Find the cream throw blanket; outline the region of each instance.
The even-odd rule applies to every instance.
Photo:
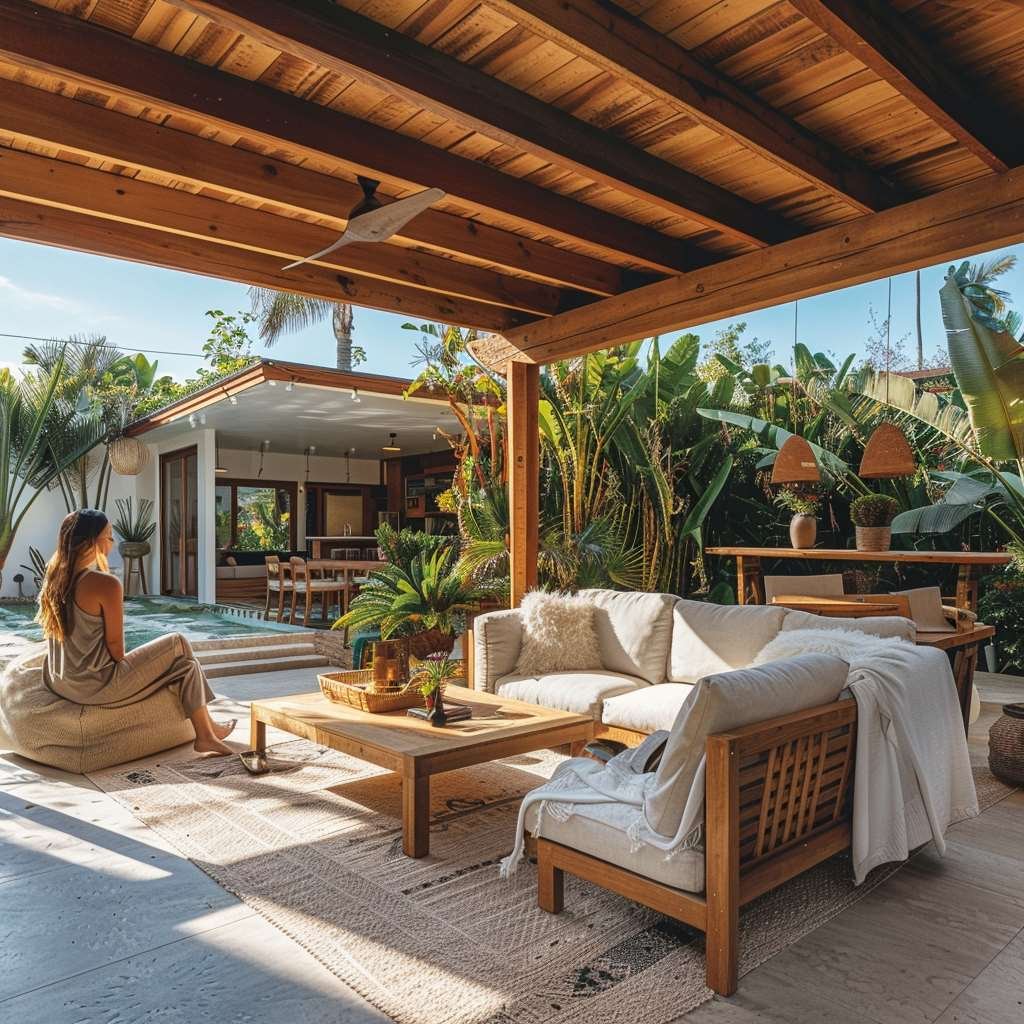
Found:
[[[837,628],[833,630],[795,630],[781,633],[763,649],[756,660],[760,663],[811,651],[836,655],[850,664],[849,687],[858,704],[858,717],[852,854],[855,881],[858,885],[875,866],[908,857],[911,850],[933,839],[940,855],[945,852],[944,833],[951,823],[978,814],[977,797],[953,674],[944,651],[916,646],[899,639],[868,636]]]
[[[906,858],[913,848],[933,839],[940,854],[945,852],[944,832],[951,823],[978,814],[976,793],[952,672],[944,652],[914,645],[897,638],[882,638],[842,629],[783,631],[755,658],[755,665],[807,653],[832,654],[850,663],[849,686],[858,704],[857,756],[854,785],[853,862],[855,883],[859,885],[874,866]],[[564,820],[573,814],[573,805],[619,803],[636,809],[628,834],[635,849],[647,844],[671,857],[676,851],[698,847],[703,842],[704,761],[697,771],[676,836],[663,836],[649,827],[643,813],[645,795],[656,774],[642,771],[648,757],[669,735],[663,731],[650,735],[640,747],[624,751],[604,765],[584,757],[563,761],[549,782],[527,794],[520,807],[514,849],[500,864],[503,879],[515,871],[523,856],[525,823],[528,808],[540,804],[535,834],[545,813]]]

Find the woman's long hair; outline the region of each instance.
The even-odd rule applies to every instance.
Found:
[[[68,514],[63,520],[59,531],[56,551],[48,563],[39,595],[39,610],[35,620],[42,625],[44,636],[62,641],[66,634],[68,604],[72,599],[72,587],[81,558],[96,541],[107,525],[108,517],[97,509],[83,509]],[[98,553],[97,563],[102,570],[107,571],[106,558]]]

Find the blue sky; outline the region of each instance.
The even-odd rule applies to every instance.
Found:
[[[180,377],[191,375],[200,363],[200,349],[208,333],[207,309],[218,308],[231,312],[249,308],[245,286],[117,260],[0,238],[0,332],[61,338],[80,333],[104,334],[114,344],[151,350],[164,349],[196,354],[192,356],[158,355],[161,371]],[[851,352],[862,352],[869,331],[868,308],[870,302],[884,319],[887,285],[884,280],[800,301],[799,308],[799,339],[816,351],[832,351],[842,358]],[[368,359],[362,370],[408,377],[418,335],[400,328],[406,318],[362,308],[355,310],[355,341],[366,349]],[[747,336],[773,340],[778,361],[784,362],[793,338],[793,303],[693,329],[705,339],[735,320],[747,320]],[[323,365],[334,365],[334,340],[328,323],[285,338],[269,352],[257,342],[256,353]],[[923,326],[926,353],[945,343],[937,297],[946,269],[945,263],[922,272]],[[914,274],[893,278],[893,339],[909,331],[912,349],[914,326]],[[1001,286],[1024,301],[1024,244],[1003,250],[1016,253],[1022,262],[1002,279]],[[0,365],[18,365],[25,341],[0,336]]]

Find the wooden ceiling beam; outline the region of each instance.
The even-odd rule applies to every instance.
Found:
[[[299,294],[394,312],[436,321],[491,330],[506,330],[526,321],[526,315],[487,304],[431,292],[308,264],[284,274],[278,257],[73,211],[0,196],[0,236],[33,242]]]
[[[204,16],[219,25],[390,94],[504,144],[542,158],[630,196],[749,243],[761,245],[797,236],[802,229],[775,213],[653,155],[442,52],[339,5],[293,0],[170,0],[177,6]]]
[[[379,126],[145,44],[77,18],[17,0],[0,0],[0,57],[20,66],[32,68],[200,121],[206,125],[339,164],[349,170],[404,187],[438,186],[454,198],[564,239],[614,252],[659,271],[686,269],[707,262],[708,257],[687,242],[496,170],[483,162],[462,157]]]
[[[984,96],[938,51],[913,32],[904,18],[883,0],[790,0],[796,9],[995,171],[1001,172],[1024,163],[1024,137],[1013,127],[1020,119],[1004,109],[996,98]]]
[[[1024,167],[999,175],[987,176],[952,189],[771,247],[656,283],[477,342],[473,353],[486,365],[498,370],[511,360],[541,363],[567,358],[657,334],[689,328],[728,317],[998,248],[1024,241]]]
[[[321,226],[209,197],[18,150],[0,148],[0,194],[30,202],[39,202],[113,220],[243,248],[277,257],[280,266],[325,248],[338,237],[339,229]],[[344,246],[316,262],[320,265],[390,282],[544,316],[581,303],[580,292],[567,296],[557,288],[520,278],[504,276],[443,257],[388,244],[361,243]]]
[[[598,0],[488,0],[488,5],[508,15],[530,31],[623,80],[645,94],[653,96],[678,111],[722,133],[866,213],[884,209],[908,199],[893,184],[746,90],[655,29],[618,7]]]
[[[196,188],[209,187],[263,203],[270,202],[287,212],[331,218],[340,233],[345,223],[344,215],[363,195],[355,183],[98,106],[13,81],[0,79],[0,130],[87,157],[165,175]],[[625,290],[622,271],[614,265],[431,208],[413,219],[396,238],[458,257],[469,256],[495,264],[500,269],[517,271],[551,284],[576,288],[599,295],[611,295]]]

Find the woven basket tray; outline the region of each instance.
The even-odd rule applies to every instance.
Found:
[[[319,674],[318,679],[322,693],[329,700],[371,713],[386,713],[424,705],[424,698],[415,685],[407,689],[404,683],[387,690],[372,691],[373,674],[372,669],[353,670]]]

